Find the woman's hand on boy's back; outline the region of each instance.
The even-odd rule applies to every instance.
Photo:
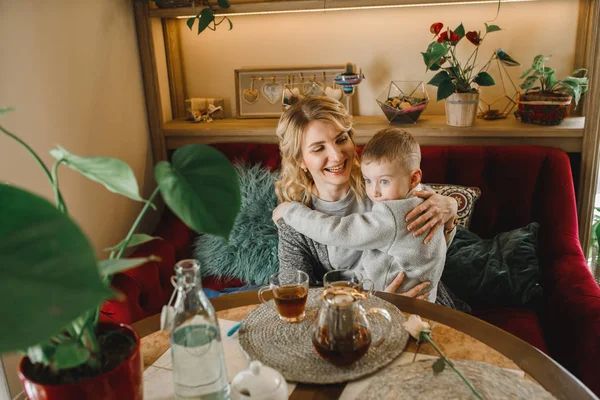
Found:
[[[389,285],[385,288],[384,292],[397,294],[408,297],[415,298],[423,300],[427,299],[430,290],[425,289],[431,285],[430,281],[423,282],[417,285],[408,291],[403,293],[396,293],[396,292],[402,283],[405,277],[405,272],[400,272]],[[427,292],[424,293],[420,293],[424,290]]]
[[[437,194],[435,192],[422,190],[413,193],[412,195],[426,200],[406,215],[406,221],[410,222],[407,227],[408,231],[413,231],[414,236],[419,236],[427,232],[424,242],[428,243],[433,237],[438,228],[445,225],[449,221],[454,220],[457,214],[458,204],[454,198]]]
[[[274,209],[272,215],[272,219],[275,224],[277,224],[277,221],[283,217],[285,211],[289,206],[292,202],[282,202]]]

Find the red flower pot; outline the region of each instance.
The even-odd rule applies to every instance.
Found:
[[[123,362],[115,368],[101,375],[80,381],[72,384],[58,385],[41,384],[30,379],[24,372],[29,370],[31,363],[28,357],[24,357],[19,364],[18,375],[28,397],[33,400],[76,400],[84,399],[88,400],[105,399],[124,399],[143,400],[143,375],[142,360],[140,352],[140,338],[133,328],[125,324],[107,323],[100,323],[97,331],[104,332],[118,330],[135,339],[136,343],[135,348],[130,356]]]

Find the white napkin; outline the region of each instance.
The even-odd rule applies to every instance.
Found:
[[[169,348],[163,355],[144,371],[144,400],[172,400],[174,397],[174,392],[172,378],[172,362],[171,351]],[[248,368],[249,361],[239,344],[237,333],[227,338],[227,331],[239,322],[222,319],[219,319],[219,324],[225,357],[228,380],[231,384],[232,379],[241,371]],[[297,385],[288,382],[288,394],[291,394]]]

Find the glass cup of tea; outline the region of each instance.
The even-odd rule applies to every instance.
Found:
[[[262,303],[268,304],[263,295],[265,291],[271,290],[276,310],[283,321],[291,323],[301,322],[305,316],[305,308],[308,296],[309,282],[309,275],[302,271],[296,270],[294,271],[280,271],[271,275],[269,279],[269,286],[262,287],[257,294]]]
[[[332,287],[348,287],[353,288],[369,296],[373,295],[374,291],[374,283],[369,279],[364,279],[361,273],[351,270],[332,270],[323,275],[323,284],[325,289]]]

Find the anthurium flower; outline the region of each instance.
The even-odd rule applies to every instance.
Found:
[[[465,36],[470,42],[477,46],[480,44],[482,39],[481,38],[478,32],[474,31],[468,31]]]
[[[433,23],[430,28],[430,32],[433,34],[439,34],[443,28],[443,23],[439,22],[435,22],[437,23]]]
[[[480,86],[491,86],[495,84],[492,76],[485,71],[491,62],[495,59],[507,66],[516,66],[520,64],[500,49],[493,53],[488,62],[484,64],[482,68],[478,69],[476,63],[478,50],[488,34],[502,30],[498,25],[485,25],[486,31],[466,31],[465,27],[462,22],[452,31],[449,26],[445,26],[439,21],[430,26],[430,32],[437,32],[428,45],[426,51],[421,53],[427,71],[438,71],[428,84],[438,87],[437,100],[443,100],[455,93],[473,93],[478,92]],[[471,50],[471,54],[462,64],[457,54],[457,48],[464,37],[475,46]]]
[[[438,43],[441,43],[445,41],[453,42],[458,42],[460,37],[451,30],[449,28],[448,30],[440,34],[437,40]]]

